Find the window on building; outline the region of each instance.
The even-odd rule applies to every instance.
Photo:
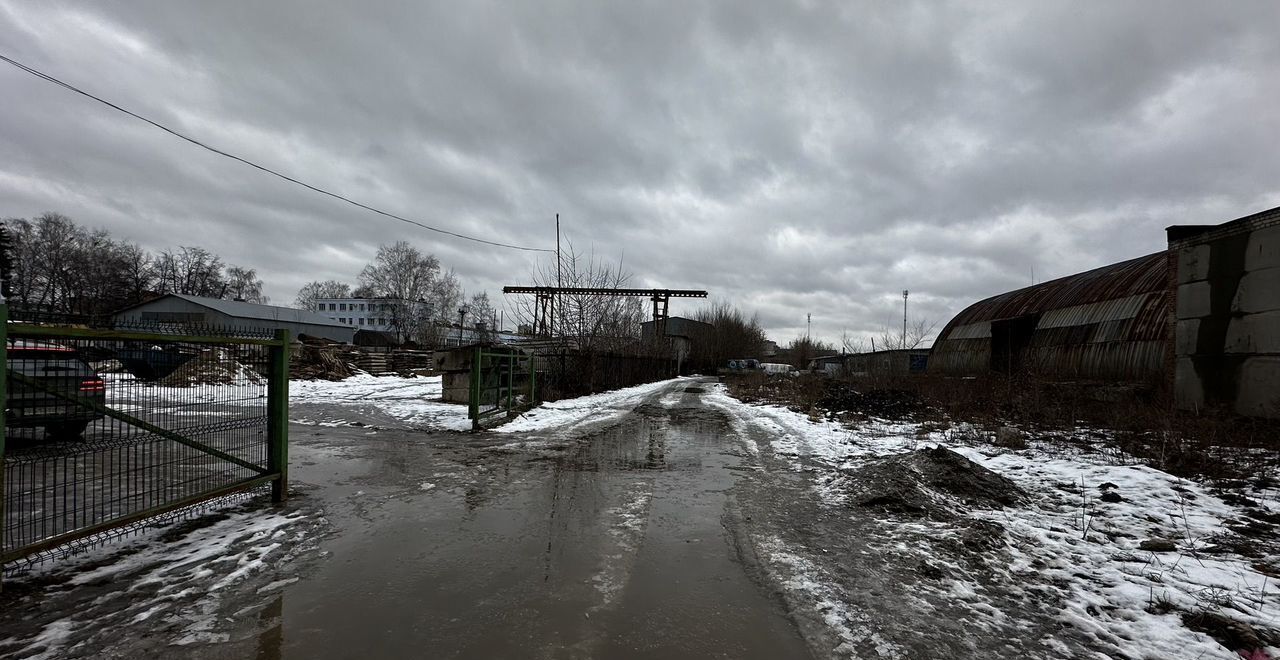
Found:
[[[365,319],[364,317],[360,317],[359,320],[359,325],[365,325]]]
[[[386,319],[381,317],[378,319],[379,325],[386,325]]]
[[[346,311],[347,305],[344,303],[343,303],[339,305],[340,312],[341,311]]]

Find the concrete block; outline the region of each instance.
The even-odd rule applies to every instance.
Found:
[[[1246,415],[1276,418],[1280,417],[1280,356],[1259,356],[1245,361],[1240,373],[1240,379],[1235,408],[1238,413]]]
[[[1174,390],[1176,403],[1179,408],[1186,410],[1199,410],[1204,408],[1204,387],[1198,375],[1190,358],[1180,358],[1176,361]]]
[[[1177,292],[1176,315],[1177,319],[1203,318],[1211,314],[1211,288],[1208,282],[1203,281],[1179,285]]]
[[[1256,314],[1252,314],[1232,319],[1229,323],[1225,339],[1224,352],[1249,354],[1258,353],[1269,353],[1280,354],[1280,310]]]
[[[1232,311],[1250,314],[1280,310],[1280,268],[1269,268],[1261,270],[1246,272],[1239,282],[1232,304]]]
[[[1180,357],[1195,354],[1197,349],[1200,325],[1200,319],[1177,320],[1175,331],[1175,354]]]
[[[1247,246],[1245,262],[1245,271],[1253,271],[1268,268],[1280,268],[1280,225],[1257,230],[1250,234]]]
[[[1208,244],[1180,248],[1177,263],[1177,284],[1183,284],[1207,279],[1209,270],[1211,250]]]

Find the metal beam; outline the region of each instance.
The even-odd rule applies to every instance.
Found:
[[[672,289],[607,288],[579,287],[514,286],[504,286],[503,294],[588,295],[665,298],[670,297],[704,298],[708,296],[708,292],[704,290]]]

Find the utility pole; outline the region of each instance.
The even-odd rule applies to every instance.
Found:
[[[811,337],[811,320],[812,316],[810,312],[807,315],[807,323],[806,340],[809,340]]]
[[[556,213],[556,239],[557,279],[557,288],[563,287],[562,274],[562,263],[560,233],[560,220],[559,213]],[[552,336],[555,336],[555,311],[559,304],[559,291],[552,297]]]
[[[904,306],[902,340],[900,348],[907,349],[906,341],[907,325],[907,301],[909,293],[908,289],[903,291]]]
[[[563,286],[562,277],[562,263],[560,243],[560,222],[559,213],[556,213],[556,235],[557,281],[557,291],[552,297],[552,301],[553,310],[559,306],[559,302],[560,290]],[[563,380],[566,369],[566,358],[563,344],[559,347],[560,357],[560,363],[559,378]],[[552,335],[554,338],[554,310],[553,313],[553,330]]]

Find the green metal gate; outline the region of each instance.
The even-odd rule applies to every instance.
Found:
[[[7,322],[7,310],[0,304],[0,398],[6,403],[1,410],[0,456],[4,466],[0,495],[0,564],[32,556],[216,498],[270,484],[274,501],[287,498],[289,337],[286,331],[202,329],[195,334],[169,334],[173,327],[138,331],[104,330]]]
[[[480,429],[484,421],[501,415],[508,417],[528,409],[536,400],[536,373],[533,356],[515,348],[508,348],[475,346],[471,363],[469,407],[469,417],[472,421],[473,429]]]

